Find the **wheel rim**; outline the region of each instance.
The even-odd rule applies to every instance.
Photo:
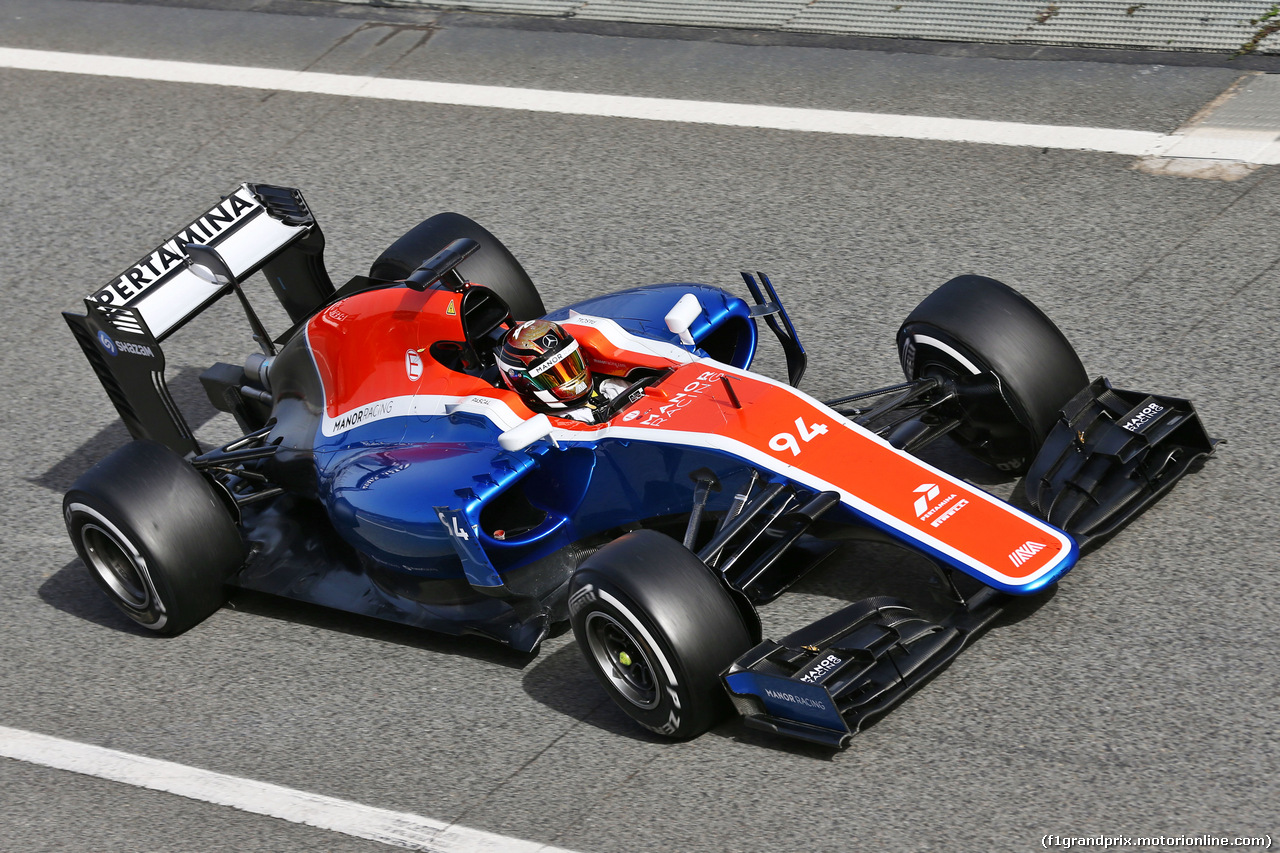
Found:
[[[597,611],[589,614],[585,623],[585,630],[590,650],[597,667],[607,678],[620,695],[641,709],[650,710],[657,706],[660,699],[655,675],[656,669],[649,656],[628,628],[607,614]]]
[[[98,525],[90,523],[81,528],[81,538],[90,567],[125,605],[135,610],[146,610],[152,599],[149,579],[146,573],[145,562],[137,551]]]

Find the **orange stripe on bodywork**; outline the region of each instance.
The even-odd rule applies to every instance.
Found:
[[[993,569],[1005,584],[1030,578],[1056,559],[1066,546],[1062,535],[981,490],[975,489],[901,451],[794,390],[732,371],[720,370],[703,363],[684,366],[613,422],[619,426],[657,431],[714,435],[745,445],[774,459],[778,473],[804,473],[848,494],[860,508],[886,517],[929,544],[941,544],[975,563]],[[723,382],[726,375],[741,407],[735,406]]]

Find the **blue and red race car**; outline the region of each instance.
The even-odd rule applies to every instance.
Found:
[[[186,631],[221,606],[230,587],[252,589],[452,634],[477,634],[533,652],[555,624],[568,621],[603,688],[640,724],[676,739],[698,735],[735,707],[751,726],[842,747],[863,722],[887,710],[946,663],[1000,613],[1010,596],[1044,591],[1074,565],[1081,551],[1110,536],[1215,450],[1186,400],[1119,390],[1088,376],[1062,333],[1022,295],[993,279],[962,275],[927,296],[897,332],[904,383],[820,403],[796,388],[806,360],[794,328],[767,276],[742,274],[748,300],[708,284],[674,283],[632,288],[550,312],[512,254],[484,228],[457,213],[433,216],[392,244],[363,275],[335,289],[324,268],[322,233],[298,190],[246,183],[86,300],[86,313],[64,315],[134,439],[78,479],[63,503],[69,535],[95,581],[130,619],[161,634]],[[927,615],[889,597],[863,599],[776,642],[762,638],[756,606],[776,598],[829,552],[840,538],[894,543],[928,558],[950,598],[947,612]],[[217,449],[201,448],[166,389],[161,342],[229,292],[240,299],[260,349],[241,364],[215,364],[200,377],[214,406],[236,417],[244,437]],[[575,418],[542,409],[501,382],[494,355],[521,320],[551,320],[572,336],[593,377],[622,389]],[[914,453],[944,435],[1010,475],[1023,473],[1033,515],[920,460]],[[245,297],[241,282],[260,270],[295,325],[272,340]],[[751,372],[762,320],[787,355],[787,383]]]

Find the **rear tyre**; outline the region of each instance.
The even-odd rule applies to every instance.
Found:
[[[570,618],[578,644],[595,676],[620,708],[646,728],[673,739],[686,739],[699,735],[728,715],[732,707],[718,675],[753,645],[748,629],[727,591],[698,558],[678,542],[655,531],[640,530],[622,536],[587,559],[572,577],[569,602]]]
[[[133,441],[108,456],[81,476],[64,498],[63,506],[68,535],[95,582],[126,616],[145,628],[167,636],[183,632],[211,615],[225,601],[224,582],[243,562],[243,542],[227,510],[209,483],[176,453],[155,441]]]
[[[1021,473],[1028,467],[1064,405],[1089,382],[1081,361],[1061,331],[1034,304],[1012,288],[996,280],[972,274],[951,279],[923,300],[902,325],[896,339],[903,368],[908,380],[932,377],[955,382],[967,416],[980,411],[981,417],[967,417],[951,434],[961,445],[982,460],[1008,472]],[[982,399],[983,382],[973,379],[987,373],[995,375],[1003,405]]]
[[[458,272],[467,280],[488,287],[504,299],[516,320],[527,320],[544,316],[546,310],[536,288],[519,262],[503,244],[487,230],[468,217],[455,213],[440,213],[424,221],[398,239],[375,260],[370,270],[370,278],[386,281],[406,279],[424,261],[458,238],[470,238],[480,243],[480,250],[457,266]]]

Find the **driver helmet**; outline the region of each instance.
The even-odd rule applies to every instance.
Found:
[[[533,320],[522,323],[508,332],[495,359],[504,382],[534,409],[561,410],[583,404],[592,390],[592,378],[577,341],[559,324],[545,320]]]

